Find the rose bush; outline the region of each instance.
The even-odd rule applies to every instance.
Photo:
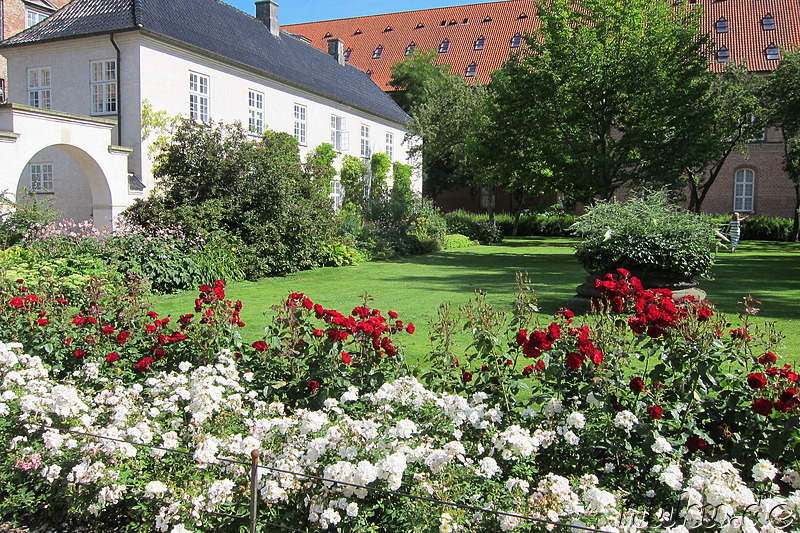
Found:
[[[398,338],[415,330],[394,313],[370,309],[368,298],[347,315],[327,308],[296,292],[275,308],[275,317],[262,339],[245,346],[238,337],[241,304],[227,300],[223,281],[201,287],[194,312],[177,318],[105,309],[101,298],[83,310],[12,283],[0,297],[0,333],[17,344],[0,346],[0,443],[5,467],[0,474],[0,515],[19,518],[32,514],[95,523],[98,529],[124,522],[131,531],[236,531],[244,522],[223,515],[246,514],[249,452],[259,448],[264,466],[258,484],[264,526],[351,531],[510,531],[544,527],[537,520],[595,527],[608,531],[793,531],[800,516],[800,494],[797,372],[780,362],[774,334],[754,328],[746,311],[735,321],[719,315],[710,303],[685,299],[675,302],[668,291],[647,291],[623,269],[599,279],[598,314],[578,318],[567,309],[545,320],[536,316],[534,295],[522,290],[512,314],[493,309],[481,295],[458,312],[442,308],[424,387],[403,363]],[[471,332],[472,343],[461,348],[451,333],[463,326]],[[421,497],[455,502],[459,508],[422,501]]]

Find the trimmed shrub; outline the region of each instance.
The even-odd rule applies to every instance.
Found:
[[[444,249],[451,249],[464,248],[469,247],[475,245],[475,242],[463,235],[459,234],[449,234],[444,236]]]
[[[461,234],[466,236],[472,240],[476,240],[482,244],[491,244],[501,242],[503,238],[503,232],[496,224],[488,221],[488,218],[477,215],[462,210],[458,210],[445,215],[445,220],[447,224],[447,231],[451,234]]]

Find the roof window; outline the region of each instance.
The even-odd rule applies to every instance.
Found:
[[[482,22],[491,22],[492,20],[492,18],[491,17],[487,15],[483,20]]]
[[[780,53],[778,47],[773,43],[766,47],[765,52],[767,60],[780,60]]]
[[[384,29],[384,33],[393,31],[393,27],[390,25]]]
[[[415,29],[421,29],[425,27],[424,23],[420,22],[416,25]]]
[[[353,36],[354,35],[359,35],[363,34],[362,30],[358,29],[354,32]]]
[[[527,14],[523,12],[517,18],[517,20],[522,20],[528,18]]]
[[[474,50],[479,51],[479,50],[483,50],[485,45],[485,36],[481,36],[475,41],[474,46]]]
[[[382,45],[378,45],[378,46],[374,51],[372,57],[372,59],[380,59],[382,55],[383,50],[383,46]]]
[[[766,31],[767,30],[775,30],[776,25],[775,18],[771,13],[767,13],[761,20],[762,29]]]
[[[344,57],[345,61],[349,61],[350,56],[352,52],[352,48],[347,48],[344,52]]]
[[[510,43],[511,48],[518,48],[521,46],[522,38],[521,34],[517,32],[511,40],[511,45]]]
[[[442,27],[447,25],[447,21],[445,20],[444,20],[440,22],[440,26],[442,26]]]
[[[465,77],[474,77],[476,74],[477,66],[476,62],[473,61],[471,64],[466,67],[465,73]]]
[[[439,53],[444,53],[448,52],[450,44],[450,43],[449,39],[444,39],[441,43],[438,50]]]
[[[332,37],[332,33],[327,31],[323,37],[325,39],[331,38]]]
[[[730,50],[725,46],[721,46],[716,53],[716,58],[717,62],[728,62],[730,59]]]
[[[715,29],[717,33],[727,33],[729,28],[727,19],[724,17],[720,17],[715,24]]]
[[[373,74],[373,71],[370,69],[369,68],[366,72],[367,77],[372,78]]]
[[[469,23],[469,19],[467,18],[465,18],[462,20],[462,24],[467,24]]]
[[[417,45],[413,42],[412,42],[410,43],[409,43],[405,51],[405,55],[410,55],[415,50],[416,46]]]

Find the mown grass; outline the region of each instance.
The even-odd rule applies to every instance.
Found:
[[[405,339],[409,361],[417,363],[427,350],[431,321],[435,320],[440,303],[448,301],[456,308],[475,296],[475,291],[485,291],[490,302],[499,308],[510,310],[514,299],[516,272],[527,272],[536,293],[542,314],[551,315],[565,303],[586,275],[572,254],[572,240],[555,238],[511,238],[498,245],[473,247],[406,258],[395,261],[369,263],[343,268],[327,268],[253,282],[229,284],[228,295],[244,302],[242,318],[247,325],[242,332],[247,341],[257,340],[262,333],[270,307],[280,302],[289,292],[302,292],[325,307],[347,312],[362,301],[363,294],[372,297],[371,306],[385,311],[390,309],[398,312],[404,320],[414,322],[418,333]],[[739,303],[749,294],[759,301],[760,313],[754,319],[754,323],[775,322],[787,336],[781,351],[783,358],[794,364],[800,362],[800,244],[744,241],[736,254],[721,252],[713,271],[714,279],[700,281],[712,301],[735,322],[742,307]],[[155,307],[161,313],[175,316],[192,311],[195,292],[159,297]]]

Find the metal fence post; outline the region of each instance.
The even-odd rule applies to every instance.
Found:
[[[258,482],[258,472],[259,458],[260,454],[259,450],[252,450],[251,455],[252,461],[251,465],[250,494],[250,520],[249,533],[256,533],[257,523],[257,514]]]

